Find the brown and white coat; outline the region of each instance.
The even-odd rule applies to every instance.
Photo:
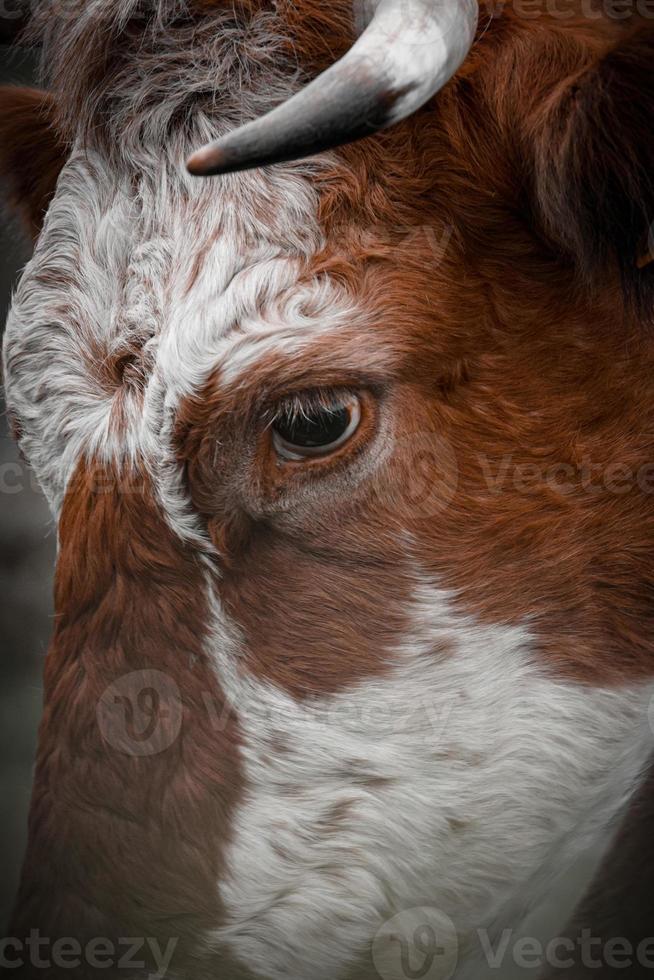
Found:
[[[347,50],[353,38],[350,1],[98,2],[74,20],[40,11],[52,92],[2,91],[0,169],[37,242],[15,296],[5,340],[5,389],[19,440],[53,507],[59,538],[54,636],[48,655],[29,844],[12,936],[148,936],[174,942],[171,977],[360,980],[376,975],[394,949],[372,944],[386,921],[407,910],[433,909],[457,931],[458,980],[487,975],[479,934],[558,935],[581,897],[570,882],[597,870],[645,777],[652,750],[654,481],[650,467],[654,422],[651,268],[637,268],[654,199],[650,110],[654,89],[654,30],[640,18],[521,16],[511,8],[481,8],[478,38],[460,72],[429,106],[391,130],[303,161],[200,181],[184,169],[189,152],[283,100]],[[278,460],[270,436],[270,413],[289,396],[328,389],[357,392],[363,421],[351,445],[308,466]],[[597,910],[604,933],[642,939],[641,923],[617,924]],[[154,705],[156,725],[141,742],[133,735]],[[612,879],[618,892],[634,867]],[[96,976],[88,964],[69,975]]]

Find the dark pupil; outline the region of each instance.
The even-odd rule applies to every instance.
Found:
[[[301,416],[290,419],[281,418],[277,422],[275,427],[279,435],[289,443],[299,447],[307,448],[327,446],[337,441],[346,431],[350,421],[350,414],[348,409],[344,407],[330,410],[324,409],[309,410]]]

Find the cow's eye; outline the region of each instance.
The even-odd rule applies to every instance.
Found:
[[[297,395],[289,399],[277,408],[272,427],[274,447],[279,457],[285,460],[304,460],[329,455],[346,443],[358,429],[361,419],[361,404],[359,398],[352,393],[330,394],[320,392],[304,395]]]

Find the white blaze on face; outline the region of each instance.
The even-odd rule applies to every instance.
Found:
[[[185,146],[180,145],[159,159],[145,159],[142,171],[115,176],[106,160],[91,150],[76,150],[62,173],[39,243],[19,285],[8,320],[4,352],[8,399],[20,419],[25,451],[54,508],[58,510],[67,480],[83,453],[107,461],[142,458],[156,468],[169,456],[171,427],[181,398],[197,391],[213,371],[220,368],[231,381],[267,352],[295,353],[317,332],[338,328],[353,304],[323,281],[301,286],[297,282],[308,261],[321,249],[322,238],[317,219],[317,196],[310,179],[316,163],[208,181],[195,180],[184,173]],[[102,376],[103,367],[134,347],[146,366],[145,392],[109,384]],[[116,427],[116,402],[120,401],[123,425]]]

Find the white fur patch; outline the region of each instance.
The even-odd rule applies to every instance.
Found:
[[[171,451],[171,433],[180,399],[198,391],[213,371],[221,370],[226,382],[235,383],[255,362],[275,352],[292,356],[310,344],[312,337],[352,321],[353,301],[324,278],[299,287],[298,277],[323,243],[317,220],[317,196],[308,179],[316,164],[200,183],[184,174],[185,144],[158,163],[158,169],[113,177],[104,160],[91,151],[75,151],[61,176],[37,249],[20,283],[9,315],[4,351],[8,400],[21,422],[24,449],[54,509],[58,511],[67,482],[81,457],[120,462],[142,460],[151,467],[168,517],[177,532],[209,547],[188,506]],[[147,370],[144,392],[110,384],[99,376],[103,363],[131,347],[139,348]],[[124,427],[115,424],[118,402]]]
[[[475,929],[488,928],[491,944],[504,927],[519,929],[527,912],[554,902],[572,864],[587,852],[599,860],[652,752],[652,735],[646,715],[651,689],[600,690],[549,679],[530,658],[529,631],[505,627],[488,628],[453,613],[447,595],[425,581],[416,588],[412,635],[397,655],[392,675],[362,683],[343,694],[301,704],[274,687],[240,675],[230,656],[221,612],[216,610],[216,654],[220,679],[237,710],[244,735],[246,798],[236,814],[227,877],[219,884],[229,920],[213,939],[225,943],[257,975],[274,980],[323,980],[366,975],[371,941],[384,920],[399,911],[428,905],[451,917],[460,936],[462,976],[481,976]],[[560,907],[558,929],[565,925],[566,907]]]

